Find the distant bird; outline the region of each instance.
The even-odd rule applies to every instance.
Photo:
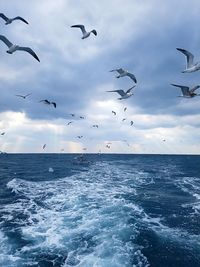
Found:
[[[167,140],[165,139],[161,140],[164,142]]]
[[[73,117],[76,115],[74,114],[69,114]]]
[[[126,99],[132,96],[134,94],[130,91],[136,86],[134,86],[130,88],[125,92],[124,90],[116,90],[106,91],[109,92],[116,92],[122,97],[118,98],[119,100]]]
[[[14,20],[20,20],[27,24],[29,24],[26,20],[19,16],[13,18],[9,18],[2,13],[0,13],[0,17],[5,21],[5,25],[11,24]]]
[[[137,82],[135,75],[121,68],[117,69],[114,69],[109,72],[113,72],[116,71],[120,74],[117,76],[115,77],[118,78],[122,77],[127,76],[132,79],[136,84]]]
[[[39,58],[38,57],[32,49],[28,47],[24,47],[17,45],[12,44],[5,36],[1,35],[0,36],[0,40],[2,40],[8,47],[9,48],[6,52],[10,54],[14,53],[16,51],[23,51],[27,52],[33,56],[34,58],[40,62]]]
[[[124,109],[124,113],[127,109],[127,108],[126,106]]]
[[[83,25],[77,24],[79,25],[73,25],[70,27],[75,28],[80,28],[82,32],[83,35],[81,39],[84,39],[90,36],[91,32],[92,33],[96,36],[97,35],[97,31],[94,29],[88,32],[85,30],[85,26]]]
[[[110,146],[108,145],[105,146],[109,149],[110,149]]]
[[[20,97],[24,99],[25,99],[32,94],[30,93],[26,95],[17,95],[15,96]]]
[[[84,151],[85,151],[88,149],[86,148],[81,149]]]
[[[50,102],[49,100],[45,99],[46,100],[42,100],[38,102],[43,102],[44,104],[51,105],[51,103],[54,107],[55,109],[56,107],[56,103],[54,102]]]
[[[76,137],[80,139],[83,138],[82,134],[81,136],[78,136]]]
[[[116,112],[114,111],[111,112],[115,115],[116,115]]]
[[[42,148],[45,149],[46,148],[46,144],[44,144]]]
[[[125,118],[123,118],[122,121],[123,122],[127,119]]]
[[[200,62],[198,62],[194,63],[194,55],[188,51],[184,49],[179,48],[175,48],[179,51],[183,53],[186,57],[186,68],[183,72],[182,70],[182,73],[189,73],[194,72],[200,70]]]
[[[180,96],[178,97],[183,97],[190,98],[200,95],[200,94],[198,94],[194,93],[196,89],[197,90],[199,87],[200,89],[200,85],[197,85],[191,88],[187,87],[189,86],[185,86],[174,84],[170,84],[173,86],[178,87],[180,88],[182,92],[182,96]]]
[[[5,132],[2,132],[1,134],[2,136],[5,135]]]
[[[98,128],[100,126],[96,125],[92,125],[93,128]]]
[[[135,123],[133,121],[130,122],[131,126]]]
[[[72,121],[70,121],[66,124],[69,125],[74,122]]]
[[[80,119],[84,119],[86,117],[82,116],[79,116]]]

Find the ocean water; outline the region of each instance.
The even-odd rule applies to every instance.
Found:
[[[0,160],[0,266],[7,267],[109,267],[200,267],[200,156],[142,155],[85,155],[86,160],[81,162],[74,159],[75,155],[61,154],[1,154]]]

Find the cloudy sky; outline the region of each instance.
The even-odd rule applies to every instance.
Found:
[[[170,0],[166,1],[156,0],[126,0],[122,1],[116,0],[55,0],[1,0],[0,11],[10,18],[19,15],[28,21],[29,25],[17,20],[7,26],[0,17],[0,34],[5,36],[14,44],[31,47],[40,59],[40,63],[27,53],[18,51],[11,55],[6,52],[7,48],[4,43],[0,41],[0,88],[1,92],[0,103],[0,132],[5,134],[0,136],[0,150],[8,152],[82,152],[85,147],[87,152],[124,153],[145,153],[200,154],[200,97],[189,99],[178,97],[181,93],[179,89],[169,85],[173,83],[192,86],[200,83],[200,72],[185,74],[180,72],[185,68],[185,57],[175,49],[179,47],[191,51],[200,61],[200,18],[199,14],[200,4],[199,0]],[[134,90],[134,95],[130,99],[119,101],[117,93],[108,93],[107,90],[127,89],[134,84],[128,77],[116,79],[115,73],[108,70],[121,67],[135,74],[138,82]],[[96,29],[98,34],[82,41],[80,29],[69,27],[74,24],[84,24],[88,30]],[[57,109],[38,102],[44,98],[57,103]],[[15,95],[24,94],[32,93],[26,100]],[[99,129],[91,126],[95,124],[99,124]],[[116,112],[116,116],[112,115],[112,110]],[[41,148],[46,143],[45,151]],[[130,125],[130,120],[134,122],[133,126]],[[75,117],[71,117],[70,113],[74,113]],[[110,148],[105,147],[109,143]],[[82,135],[81,139],[76,137]],[[84,119],[79,118],[84,115]],[[66,124],[73,121],[70,125]]]

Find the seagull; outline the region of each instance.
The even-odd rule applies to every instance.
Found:
[[[116,92],[122,97],[118,98],[120,100],[128,98],[132,96],[134,94],[130,91],[136,86],[134,86],[130,88],[125,92],[124,90],[116,90],[106,91],[109,92]]]
[[[92,127],[93,127],[96,128],[94,127],[98,128],[100,126],[96,125],[92,125]]]
[[[125,118],[123,118],[122,121],[123,122],[127,119]]]
[[[188,51],[184,49],[179,48],[175,48],[179,51],[183,53],[186,57],[186,68],[183,72],[182,70],[182,73],[189,73],[194,72],[200,70],[200,62],[193,63],[195,62],[193,62],[194,60],[194,55]]]
[[[82,32],[83,35],[81,39],[84,39],[90,36],[91,32],[92,33],[96,36],[97,35],[97,31],[94,29],[88,32],[85,30],[85,26],[83,25],[77,24],[79,25],[73,25],[70,27],[75,28],[80,28]]]
[[[72,121],[70,121],[66,124],[69,125],[74,122]]]
[[[27,97],[32,94],[30,93],[26,95],[15,95],[18,97],[22,97],[20,98],[26,99],[26,97]]]
[[[50,102],[49,100],[45,99],[46,100],[42,100],[38,102],[43,102],[44,104],[51,105],[51,103],[54,107],[55,109],[56,107],[56,103],[54,102]]]
[[[187,86],[178,85],[174,84],[170,84],[173,86],[181,88],[182,94],[183,95],[178,97],[183,97],[190,98],[200,95],[200,94],[198,94],[194,93],[196,89],[197,90],[199,87],[200,89],[200,85],[197,85],[191,88],[190,88]]]
[[[110,70],[110,72],[112,72],[116,71],[120,74],[117,76],[115,77],[118,78],[122,77],[127,76],[132,79],[136,84],[137,82],[135,75],[121,68],[117,69]]]
[[[79,116],[80,119],[84,119],[86,117],[82,116]]]
[[[73,117],[76,115],[74,114],[69,114]]]
[[[114,111],[111,112],[115,115],[116,115],[116,112]]]
[[[134,122],[132,121],[130,122],[131,126],[132,126]]]
[[[127,109],[127,108],[126,106],[124,109],[124,113]]]
[[[76,137],[80,139],[84,136],[81,135],[82,136],[78,136]]]
[[[42,148],[45,149],[46,145],[45,143]]]
[[[0,13],[0,17],[5,20],[5,25],[11,24],[14,20],[20,20],[27,24],[29,24],[26,20],[19,16],[13,18],[9,18],[2,13]]]
[[[34,58],[40,62],[39,58],[38,57],[32,49],[28,47],[24,47],[17,45],[12,44],[5,36],[1,35],[0,36],[0,40],[4,42],[8,47],[9,48],[6,52],[10,54],[11,54],[18,50],[19,51],[25,51],[32,55]]]
[[[108,145],[105,146],[110,149],[110,146]]]
[[[2,136],[5,135],[5,132],[2,132],[1,134]]]

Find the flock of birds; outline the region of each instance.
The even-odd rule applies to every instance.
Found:
[[[137,85],[137,80],[134,74],[122,68],[118,68],[109,71],[112,72],[117,72],[118,74],[115,78],[129,77],[135,84],[127,90],[119,89],[121,90],[110,90],[106,92],[115,92],[120,96],[117,100],[123,100],[128,98],[133,95],[132,89]],[[0,35],[0,39],[8,48],[7,53],[12,54],[17,51],[21,51],[29,53],[33,57],[40,63],[40,60],[36,53],[29,47],[21,46],[14,44],[10,41],[4,35]],[[181,73],[189,73],[194,72],[200,70],[200,62],[194,62],[194,55],[185,49],[177,48],[177,50],[184,54],[186,58],[186,68]],[[174,83],[170,85],[180,88],[182,93],[181,97],[191,98],[200,95],[194,92],[200,87],[200,84],[190,88],[184,85],[174,84]],[[89,37],[91,33],[97,36],[97,32],[94,28],[90,31],[86,31],[85,26],[81,24],[73,25],[72,24],[71,28],[77,28],[81,30],[82,34],[81,39],[85,39]],[[5,21],[5,25],[11,24],[15,21],[20,21],[26,24],[29,24],[23,17],[17,16],[13,18],[9,18],[4,14],[0,12],[0,17]],[[56,109],[57,105],[54,101],[50,101],[47,99],[43,99],[38,102],[48,105],[52,105]],[[18,97],[25,99],[31,95],[31,93],[24,95],[15,95]],[[92,128],[99,128],[99,125],[93,123]],[[110,148],[111,143],[110,142],[106,144],[106,148]],[[116,117],[116,111],[112,110],[112,114]],[[81,139],[84,135],[78,135],[77,138]],[[69,125],[75,121],[70,121],[66,124]],[[131,119],[130,123],[131,127],[134,123]],[[46,143],[42,147],[44,150],[46,147]],[[80,119],[84,119],[84,116],[79,116]],[[123,117],[122,122],[123,122],[127,119]],[[127,107],[124,107],[124,113],[127,109]],[[73,117],[75,117],[75,114],[69,114]],[[2,132],[1,135],[5,135],[5,132]],[[83,148],[83,150],[87,150],[87,148]],[[124,141],[128,144],[126,140],[122,140]],[[64,149],[61,150],[64,151]]]

